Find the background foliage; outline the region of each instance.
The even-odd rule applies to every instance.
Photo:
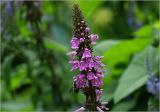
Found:
[[[55,110],[59,111],[74,110],[83,105],[85,98],[81,93],[75,94],[72,90],[72,77],[77,73],[71,73],[70,71],[71,65],[68,64],[68,58],[66,54],[70,49],[70,40],[72,36],[72,24],[71,20],[72,12],[72,1],[48,1],[34,2],[12,1],[0,1],[1,13],[1,25],[0,29],[1,33],[1,91],[1,111],[14,111],[18,112],[29,111],[51,111]],[[100,39],[96,46],[94,46],[94,54],[99,55],[104,55],[104,58],[103,62],[107,65],[105,74],[102,101],[109,101],[109,108],[113,111],[130,111],[142,111],[153,110],[158,111],[158,105],[159,99],[147,91],[146,84],[151,73],[159,78],[159,71],[158,67],[159,57],[159,37],[160,23],[158,19],[159,3],[158,1],[113,1],[78,1],[78,2],[90,27],[92,32],[100,35]]]

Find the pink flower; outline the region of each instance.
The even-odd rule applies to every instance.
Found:
[[[99,38],[100,37],[96,34],[91,34],[90,36],[89,34],[89,38],[92,40],[90,41],[94,41],[93,42],[98,40]]]
[[[100,99],[102,94],[102,91],[98,89],[95,90],[97,99]]]
[[[96,56],[95,59],[98,60],[102,59],[104,56]]]
[[[81,33],[81,36],[84,36],[84,33]]]
[[[91,42],[92,45],[95,45],[97,43],[95,42]]]
[[[97,78],[93,72],[89,71],[87,74],[87,78],[88,80],[92,80]]]
[[[78,38],[74,37],[73,37],[71,41],[71,48],[74,49],[78,49],[79,43],[80,45],[80,40]]]
[[[76,76],[75,75],[74,80],[76,83],[77,88],[84,88],[88,86],[88,83],[86,79],[85,80],[85,75],[84,74],[80,74]]]
[[[105,76],[101,73],[103,72],[98,72],[97,71],[96,76],[100,78],[104,77]]]
[[[71,48],[75,50],[75,51],[70,52],[66,55],[71,55],[72,57],[71,61],[69,61],[73,66],[72,65],[71,71],[76,70],[74,69],[79,69],[80,72],[81,73],[74,77],[74,81],[75,87],[76,88],[84,93],[88,93],[89,95],[89,96],[96,93],[96,95],[95,99],[98,100],[99,100],[102,93],[102,92],[100,89],[103,84],[102,78],[104,77],[102,67],[105,66],[101,61],[101,59],[104,57],[100,56],[93,56],[92,53],[93,50],[92,47],[93,44],[96,44],[96,42],[99,38],[100,37],[96,34],[90,34],[90,28],[89,28],[84,20],[83,16],[81,14],[78,10],[78,7],[75,6],[73,18],[73,34],[74,36],[71,41]],[[90,83],[91,81],[91,85]]]
[[[91,57],[91,51],[87,48],[85,48],[82,58],[87,58]]]
[[[90,32],[90,28],[88,27],[86,27],[85,31],[86,33]]]
[[[104,57],[102,56],[97,56],[95,57],[95,61],[98,65],[103,66],[105,66],[105,64],[104,64],[99,60]]]
[[[73,59],[75,57],[76,53],[76,51],[72,51],[72,52],[67,53],[67,55],[71,55]]]
[[[71,59],[70,63],[74,65],[72,66],[71,71],[72,71],[78,68],[79,66],[79,61],[78,60],[72,61]]]
[[[92,80],[92,86],[97,87],[99,87],[103,85],[103,82],[101,78],[97,78],[97,79]]]
[[[85,39],[84,38],[80,38],[80,42],[84,42]]]
[[[88,64],[84,61],[80,61],[80,68],[79,66],[80,71],[86,70],[88,66]]]

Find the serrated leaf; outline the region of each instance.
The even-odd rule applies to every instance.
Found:
[[[145,84],[147,80],[148,76],[146,69],[146,67],[145,62],[147,57],[149,53],[153,53],[154,49],[153,47],[147,47],[145,50],[134,56],[133,60],[132,61],[129,66],[121,77],[119,82],[118,86],[114,95],[114,102],[116,103],[130,94]]]

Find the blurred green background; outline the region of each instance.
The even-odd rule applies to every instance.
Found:
[[[1,39],[1,78],[0,82],[1,86],[0,92],[1,96],[1,111],[23,112],[24,111],[71,111],[75,110],[83,105],[85,101],[85,96],[81,93],[76,94],[72,90],[73,76],[78,73],[70,72],[71,65],[68,63],[69,59],[65,54],[70,51],[70,42],[72,35],[72,9],[73,1],[42,1],[38,2],[10,1],[0,1],[1,14],[0,25]],[[158,65],[159,59],[158,55],[159,53],[160,21],[158,20],[159,8],[159,1],[95,1],[77,1],[83,13],[92,33],[99,34],[100,39],[94,47],[94,53],[97,55],[103,55],[104,57],[103,62],[107,65],[104,80],[102,101],[108,101],[109,103],[108,107],[113,111],[158,111],[159,99],[147,91],[147,83],[150,73],[159,77]]]

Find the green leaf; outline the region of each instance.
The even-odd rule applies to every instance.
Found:
[[[43,14],[53,14],[55,10],[55,7],[53,7],[53,2],[52,4],[50,0],[49,2],[44,2],[42,5],[42,10]]]
[[[19,112],[31,111],[35,110],[34,109],[31,102],[29,101],[21,102],[15,101],[17,102],[13,101],[9,101],[11,102],[6,102],[2,103],[1,108],[2,106],[2,111],[6,111],[9,112],[7,111],[12,112],[14,111]]]
[[[145,62],[147,57],[149,53],[154,53],[152,52],[156,50],[152,47],[147,47],[145,50],[134,56],[133,60],[132,61],[129,66],[121,77],[117,88],[114,95],[114,99],[115,103],[116,103],[130,94],[145,84],[147,80],[148,76],[146,69],[146,67]]]
[[[54,24],[56,25],[52,26],[51,31],[52,35],[54,35],[54,41],[57,42],[62,45],[67,46],[69,45],[71,37],[69,36],[71,36],[68,32],[68,30],[63,26]]]
[[[12,54],[8,56],[7,56],[4,61],[2,65],[2,75],[4,79],[5,83],[7,89],[10,90],[11,84],[11,68],[12,62],[14,58],[14,56],[16,55]]]
[[[130,60],[132,55],[144,49],[146,45],[148,45],[151,41],[152,40],[148,38],[146,39],[141,39],[135,38],[137,39],[128,40],[124,40],[111,47],[109,50],[104,53],[104,60],[103,58],[104,63],[108,66],[106,67],[112,70],[111,73],[114,75],[118,75],[122,74],[123,70],[126,68],[127,62],[128,64]]]
[[[27,77],[27,66],[24,64],[17,66],[12,73],[11,88],[13,90],[24,84],[29,83],[30,83],[30,81]]]
[[[102,1],[96,1],[92,2],[88,1],[83,2],[85,1],[80,1],[78,2],[83,12],[86,17],[86,18],[90,17],[94,10],[100,5]],[[89,7],[88,8],[88,6],[89,6]]]
[[[30,32],[26,26],[28,24],[23,24],[25,25],[21,25],[20,30],[21,38],[25,38],[23,39],[29,38],[30,34],[31,36],[31,30]]]
[[[50,39],[46,39],[44,40],[45,46],[46,48],[53,51],[57,52],[66,53],[68,50],[66,47]]]
[[[151,35],[151,26],[149,25],[147,25],[143,27],[138,30],[139,31],[134,32],[134,36],[135,35],[139,37],[150,37]]]
[[[103,87],[104,91],[103,90],[102,99],[101,97],[102,101],[107,101],[108,102],[113,98],[113,94],[117,86],[118,82],[119,81],[115,80],[113,81],[108,84],[106,84],[106,81]],[[105,78],[106,78],[106,77],[105,76]]]
[[[88,1],[80,0],[75,0],[77,1],[73,0],[71,1],[74,5],[74,3],[79,5],[82,12],[86,19],[89,19],[93,13],[96,9],[96,8],[100,6],[103,2],[102,0],[97,1],[87,0]]]
[[[95,54],[100,55],[102,55],[110,49],[110,48],[120,42],[116,40],[106,40],[104,41],[98,42],[94,47]]]
[[[159,110],[159,106],[158,99],[155,97],[150,97],[148,101],[148,111],[158,111]]]
[[[160,29],[160,22],[158,21],[156,22],[152,25],[146,25],[134,32],[133,34],[138,37],[146,37],[144,38],[148,37],[152,37],[153,33],[152,35],[153,31],[153,28],[155,30],[156,29]]]
[[[87,18],[91,17],[91,16],[93,12],[102,2],[103,1],[96,1],[92,2],[90,1],[84,1],[80,0],[78,1],[77,1],[85,17]]]
[[[128,100],[130,101],[124,101],[119,103],[113,107],[112,112],[117,111],[123,111],[124,112],[129,110],[134,107],[136,103],[135,100],[130,100],[132,101]]]

